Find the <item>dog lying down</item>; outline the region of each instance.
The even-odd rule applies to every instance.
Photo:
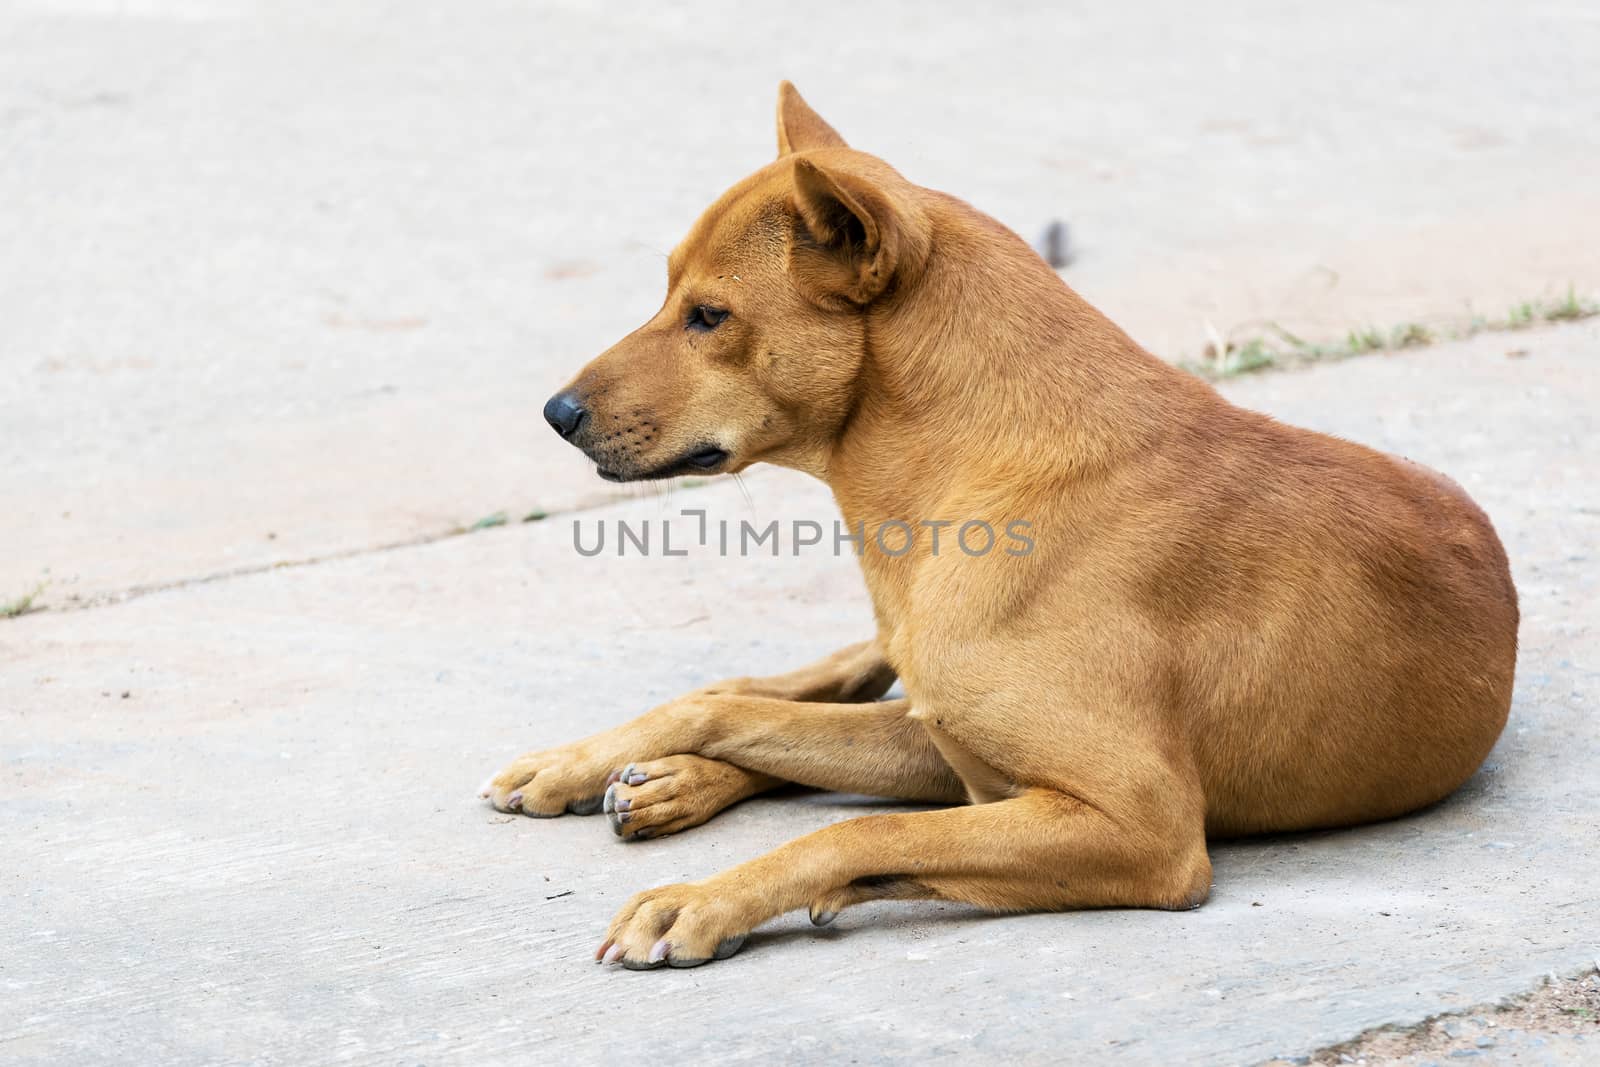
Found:
[[[544,409],[548,422],[614,482],[735,471],[763,461],[807,471],[829,484],[848,526],[902,520],[916,532],[911,551],[861,553],[877,634],[791,674],[714,683],[588,739],[520,756],[483,787],[496,809],[543,817],[604,811],[624,838],[641,839],[693,828],[732,803],[785,782],[948,806],[845,820],[703,881],[646,890],[611,921],[596,958],[630,967],[691,966],[732,955],[758,923],[801,907],[819,924],[863,900],[939,898],[999,911],[1117,906],[1184,909],[1201,905],[1212,886],[1207,837],[1344,826],[1410,813],[1451,793],[1479,767],[1507,721],[1519,616],[1506,556],[1486,516],[1453,481],[1416,464],[1234,407],[1203,382],[1153,357],[1087,304],[1016,235],[956,198],[914,185],[883,161],[853,149],[785,83],[779,87],[778,158],[719,197],[669,257],[667,296],[656,316],[587,365]],[[928,524],[984,522],[996,530],[1024,519],[1034,548],[1026,554],[931,552]],[[880,700],[898,677],[906,698]]]

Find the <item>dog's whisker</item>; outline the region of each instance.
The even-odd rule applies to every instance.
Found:
[[[752,496],[740,472],[736,472],[730,476],[738,488],[745,502],[747,510],[754,516],[756,510]]]

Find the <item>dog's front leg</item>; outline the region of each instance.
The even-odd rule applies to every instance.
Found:
[[[1045,910],[1101,906],[1185,908],[1200,904],[1209,890],[1210,874],[1201,817],[1173,821],[1170,810],[1141,824],[1054,789],[1033,788],[1007,800],[927,812],[876,815],[835,824],[704,881],[663,887],[638,894],[616,915],[596,957],[633,968],[694,965],[733,954],[757,924],[793,909],[809,908],[813,922],[824,924],[846,905],[877,899],[933,898],[960,901],[994,911]]]
[[[819,786],[806,768],[838,762],[829,755],[840,747],[835,738],[861,730],[868,722],[848,710],[841,730],[838,706],[876,701],[896,679],[875,640],[852,645],[798,670],[775,676],[734,678],[704,687],[675,702],[697,717],[694,752],[631,763],[608,789],[603,804],[614,833],[628,841],[657,837],[697,826],[736,802],[790,781]],[[890,795],[959,800],[962,789],[934,750],[903,717],[904,702],[873,707],[872,727],[910,736],[888,742],[895,756],[879,760],[877,772],[891,775]],[[838,789],[837,780],[868,792],[860,775],[827,778]],[[752,748],[787,746],[786,756],[772,760]],[[909,763],[900,758],[908,748],[922,749]],[[803,728],[793,729],[794,716],[802,716]]]
[[[829,703],[854,703],[877,700],[894,684],[896,674],[883,655],[879,642],[875,639],[851,645],[802,668],[776,676],[732,678],[697,690],[695,695],[738,695],[794,701]]]
[[[624,838],[653,837],[694,826],[736,800],[782,781],[831,790],[955,804],[967,799],[963,784],[923,727],[910,717],[906,699],[865,704],[821,704],[742,696],[702,695],[683,698],[677,708],[688,724],[682,736],[696,754],[632,763],[607,791],[604,805],[614,831]]]
[[[627,775],[632,778],[641,772],[633,765],[694,753],[694,721],[684,698],[658,707],[618,727],[569,744],[530,752],[517,758],[483,785],[479,793],[501,811],[519,811],[535,817],[554,817],[564,813],[593,814],[601,810],[609,787]],[[744,783],[722,783],[738,788],[760,784],[760,777]]]
[[[735,696],[757,700],[838,703],[873,701],[893,684],[895,676],[874,640],[855,644],[799,670],[766,678],[737,678],[707,686],[616,728],[573,743],[526,753],[485,783],[479,793],[502,811],[518,810],[535,817],[553,817],[564,813],[592,814],[602,810],[610,786],[620,781],[634,787],[655,781],[649,792],[674,804],[659,807],[650,818],[631,816],[632,827],[614,817],[622,813],[606,805],[618,834],[627,837],[655,836],[696,825],[733,803],[782,783],[785,778],[708,757],[696,747],[704,735],[702,709]]]
[[[624,726],[571,745],[523,755],[483,787],[498,808],[539,816],[592,812],[604,806],[618,835],[629,838],[660,836],[696,825],[735,801],[786,781],[832,790],[950,803],[966,800],[965,788],[924,727],[910,717],[906,699],[858,704],[827,704],[719,694],[692,694],[658,708]]]

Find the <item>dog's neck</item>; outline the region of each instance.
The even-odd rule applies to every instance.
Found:
[[[927,211],[934,224],[933,250],[915,284],[868,311],[867,345],[856,404],[829,457],[825,476],[850,524],[898,519],[914,523],[944,517],[954,502],[976,495],[1006,499],[1006,486],[1056,486],[1104,472],[1157,440],[1173,419],[1185,417],[1209,388],[1149,354],[1062,282],[1014,233],[959,201],[930,193]]]

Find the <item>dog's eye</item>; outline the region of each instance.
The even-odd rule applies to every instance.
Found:
[[[724,309],[719,309],[701,305],[692,309],[686,325],[688,329],[703,331],[710,331],[722,323],[728,316],[729,312]]]

